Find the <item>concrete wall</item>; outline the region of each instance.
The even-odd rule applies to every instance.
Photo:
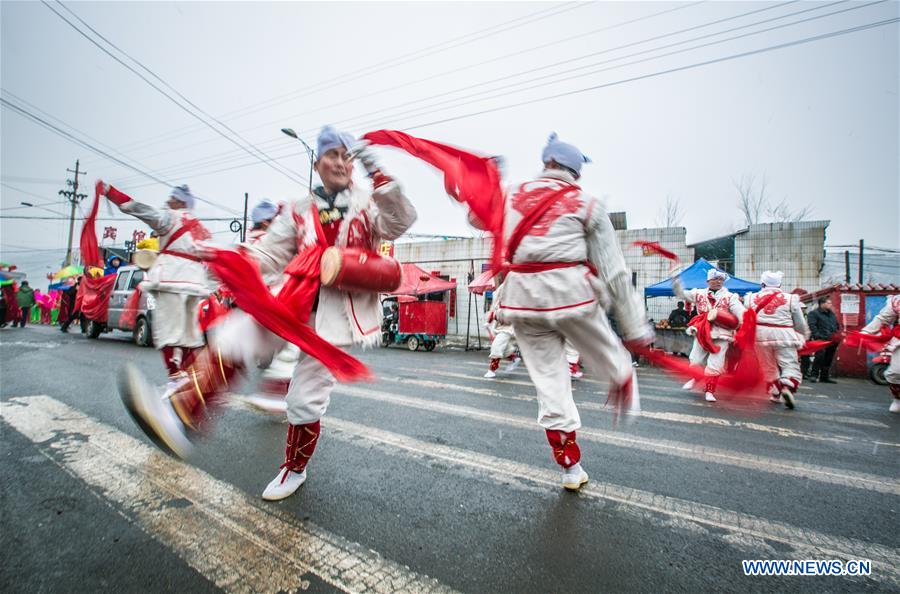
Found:
[[[489,261],[491,242],[486,238],[473,239],[399,243],[395,244],[394,256],[402,262],[413,262],[429,272],[435,272],[457,280],[458,285],[456,310],[457,318],[450,320],[448,332],[452,335],[465,336],[469,312],[470,299],[466,286],[467,274],[473,271],[475,276],[481,273],[482,267]],[[678,254],[684,262],[693,262],[693,249],[686,246],[686,228],[672,228],[636,229],[615,231],[628,266],[636,275],[637,290],[642,294],[645,286],[664,280],[669,274],[669,261],[658,256],[644,256],[641,248],[632,245],[635,240],[657,241],[661,246]],[[667,316],[674,307],[674,300],[667,298],[655,298],[647,301],[649,316],[657,320]],[[478,297],[478,316],[482,324],[485,309],[483,297]],[[475,317],[473,311],[470,323],[470,333],[476,334]],[[476,303],[472,300],[473,309]]]
[[[474,238],[459,240],[443,240],[420,242],[408,242],[396,243],[394,247],[394,257],[400,261],[415,263],[426,271],[448,276],[457,281],[456,302],[456,316],[450,319],[448,325],[448,335],[465,337],[469,312],[470,297],[466,287],[468,274],[474,271],[474,276],[478,276],[482,270],[482,265],[489,261],[491,245],[490,238]],[[479,322],[483,323],[484,296],[477,296]],[[475,308],[475,299],[471,300],[473,310],[470,328],[472,335],[476,337]]]
[[[820,276],[825,260],[825,234],[829,221],[806,221],[793,223],[770,223],[753,225],[735,237],[735,276],[758,283],[762,272],[768,270],[780,270],[784,272],[783,288],[788,291],[799,287],[811,292],[820,288]]]

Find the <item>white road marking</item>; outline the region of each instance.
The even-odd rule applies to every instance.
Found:
[[[793,412],[786,413],[778,410],[771,410],[765,414],[783,417],[795,417],[800,414],[805,418],[884,429],[889,428],[887,424],[878,421],[838,415],[815,413],[805,410],[806,404],[801,397],[800,404],[802,409],[800,413]],[[639,382],[642,400],[646,400],[709,409],[709,404],[699,401],[692,395],[686,392],[683,398],[660,395],[654,392],[655,388],[647,389],[645,380],[643,376],[639,376]],[[430,369],[426,372],[430,375],[475,381],[483,380],[480,376],[474,376],[467,374]],[[496,383],[510,385],[524,386],[533,389],[533,383],[528,381],[513,380],[499,377],[483,381],[484,385]],[[830,408],[836,407],[849,409],[849,406],[830,403],[821,403],[815,402],[814,406],[826,406]],[[398,368],[399,371],[421,373],[420,369],[404,368]],[[407,377],[401,381],[410,381]]]
[[[851,443],[862,443],[868,446],[876,442],[852,437],[815,433],[744,421],[740,421],[716,417],[691,415],[679,413],[655,412],[643,409],[640,417],[667,422],[743,429],[788,438],[796,438],[842,444]],[[381,376],[381,382],[388,381],[404,384],[410,384],[445,391],[459,391],[493,398],[536,402],[536,396],[503,394],[492,389],[403,377]],[[578,401],[576,403],[579,409],[610,413],[611,409],[600,402]],[[447,372],[430,372],[438,375],[451,377],[463,375]],[[900,443],[877,442],[882,445],[900,448]],[[654,396],[647,396],[643,390],[641,394],[642,400],[655,400]],[[508,383],[523,384],[526,382],[505,382]],[[704,405],[707,409],[710,405]]]
[[[779,555],[800,559],[820,558],[869,559],[873,562],[873,579],[900,583],[900,566],[896,562],[900,549],[822,533],[713,506],[603,482],[593,479],[580,492],[581,496],[612,502],[618,506],[616,510],[662,526],[667,530],[681,522],[715,529],[706,534],[718,537],[729,544],[758,552],[761,540],[776,541],[789,546],[794,550],[788,553],[779,549]],[[529,488],[525,483],[541,488],[560,489],[560,473],[468,450],[431,443],[329,416],[323,420],[329,435],[350,443],[361,441],[381,446],[384,452],[395,455],[400,451],[422,458],[435,460],[471,471],[515,489]]]
[[[753,455],[738,451],[698,446],[676,441],[638,437],[616,432],[582,428],[577,431],[580,439],[650,452],[663,456],[667,455],[791,477],[818,481],[824,483],[896,495],[900,495],[900,481],[885,477],[797,462]],[[381,391],[339,384],[335,389],[336,393],[437,413],[445,414],[535,431],[538,426],[535,419],[412,397],[397,395]]]
[[[670,376],[658,371],[651,371],[646,367],[637,368],[639,380],[650,385],[670,387],[679,385],[679,381]],[[608,381],[597,380],[586,376],[575,381],[598,385],[605,389],[608,385]],[[802,394],[803,398],[811,397],[819,399],[830,400],[829,396],[822,394]],[[465,364],[479,367],[486,369],[485,363],[470,361],[466,361]],[[813,390],[809,386],[801,385],[800,389],[804,391]],[[517,371],[507,376],[515,375],[522,372]]]
[[[34,443],[51,460],[76,479],[80,479],[153,538],[163,543],[203,576],[227,592],[268,592],[293,591],[304,587],[304,574],[313,574],[334,587],[347,592],[449,592],[449,588],[360,546],[281,512],[274,505],[257,506],[257,500],[199,470],[161,454],[156,449],[47,396],[13,398],[3,406],[3,420]]]

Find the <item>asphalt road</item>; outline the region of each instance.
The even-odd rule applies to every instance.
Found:
[[[542,431],[536,426],[537,405],[525,369],[484,380],[486,354],[442,349],[429,353],[390,348],[360,354],[381,379],[377,384],[339,386],[333,397],[307,483],[295,496],[273,505],[258,498],[283,457],[284,421],[248,411],[236,401],[225,407],[188,466],[157,453],[126,415],[117,395],[116,373],[129,360],[158,382],[165,378],[157,352],[130,344],[123,333],[93,341],[45,327],[0,330],[0,396],[3,402],[0,510],[0,589],[5,592],[302,591],[622,592],[703,591],[900,592],[900,416],[888,414],[888,390],[857,379],[803,387],[796,412],[777,407],[747,414],[704,403],[655,369],[639,369],[644,416],[613,430],[603,384],[586,378],[575,385],[584,426],[578,436],[591,482],[579,495],[563,492]],[[863,559],[872,561],[871,576],[746,577],[740,564],[743,559]]]

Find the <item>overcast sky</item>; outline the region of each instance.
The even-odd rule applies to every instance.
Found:
[[[725,234],[742,226],[733,180],[749,173],[767,177],[770,195],[796,209],[811,205],[813,219],[830,219],[827,243],[900,247],[900,190],[898,186],[898,23],[655,76],[662,72],[899,17],[898,2],[857,2],[533,3],[262,3],[72,2],[50,5],[115,54],[66,8],[221,123],[210,124],[228,136],[227,125],[290,173],[276,171],[195,119],[92,44],[41,2],[0,2],[3,97],[165,182],[183,183],[230,212],[202,204],[197,212],[204,217],[227,217],[243,208],[243,194],[282,200],[302,193],[309,164],[299,143],[281,134],[279,128],[291,126],[312,144],[321,125],[332,122],[356,134],[388,127],[507,158],[509,180],[523,180],[540,171],[540,153],[549,132],[556,131],[593,158],[581,181],[586,191],[606,197],[611,210],[627,210],[629,228],[654,227],[668,195],[680,200],[689,243]],[[2,111],[0,257],[37,277],[59,266],[66,240],[66,221],[9,219],[10,215],[56,216],[46,210],[19,207],[22,200],[65,211],[57,193],[77,158],[89,174],[82,179],[86,194],[100,176],[145,202],[162,204],[169,188],[58,136],[5,107]],[[386,170],[401,182],[420,212],[413,233],[472,236],[461,210],[445,196],[435,173],[408,156],[380,149]],[[232,241],[227,221],[209,223],[221,241]],[[128,222],[100,222],[118,227],[120,241],[139,225]],[[518,104],[573,91],[566,96]]]

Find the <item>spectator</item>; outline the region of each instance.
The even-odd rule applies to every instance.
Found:
[[[67,333],[70,326],[75,319],[79,319],[82,323],[82,333],[86,332],[85,331],[84,319],[81,314],[80,308],[81,304],[78,295],[82,279],[79,275],[74,286],[66,291],[69,295],[69,299],[71,299],[71,303],[67,317],[65,318],[60,327],[61,332]]]
[[[823,296],[818,299],[818,308],[809,313],[808,320],[812,340],[831,340],[832,344],[816,353],[813,362],[811,373],[811,382],[838,383],[830,377],[830,371],[835,352],[839,343],[841,329],[840,324],[833,310],[833,304],[830,296]]]
[[[16,301],[21,311],[18,323],[20,327],[24,328],[31,314],[31,309],[36,303],[34,291],[29,285],[28,281],[22,281],[21,285],[16,295]]]
[[[683,328],[687,327],[689,320],[690,322],[691,317],[685,309],[685,301],[678,301],[676,309],[672,310],[668,318],[669,328]]]
[[[104,275],[116,274],[118,269],[122,264],[121,259],[117,256],[113,255],[108,258],[104,272]]]

